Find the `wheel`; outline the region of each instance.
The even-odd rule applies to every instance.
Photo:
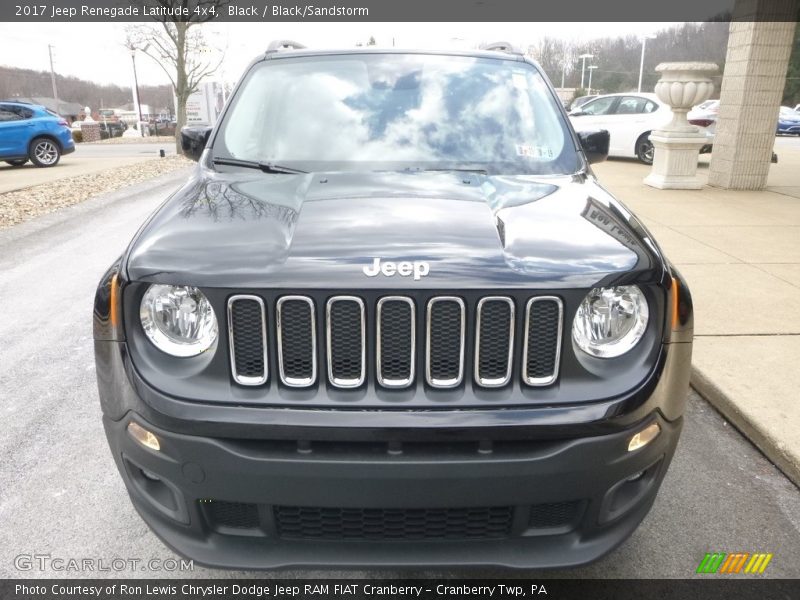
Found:
[[[8,160],[4,162],[6,162],[10,165],[16,167],[21,166],[27,163],[29,159],[16,159],[14,160]]]
[[[644,134],[637,140],[636,147],[636,156],[641,162],[648,165],[652,165],[654,156],[654,147],[652,143],[649,139],[649,132]]]
[[[30,159],[36,167],[51,167],[56,165],[60,161],[61,152],[57,143],[48,138],[37,138],[31,144]]]

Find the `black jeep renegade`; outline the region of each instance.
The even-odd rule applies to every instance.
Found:
[[[98,286],[94,311],[96,366],[107,439],[134,506],[156,534],[172,549],[203,564],[247,569],[299,565],[500,565],[529,568],[580,564],[598,558],[625,540],[649,511],[676,447],[686,400],[692,344],[692,305],[685,283],[635,216],[597,182],[588,164],[607,155],[608,132],[575,134],[550,83],[536,65],[503,44],[476,52],[314,51],[283,41],[250,64],[213,129],[189,128],[183,132],[184,150],[200,162],[189,180],[152,215]]]

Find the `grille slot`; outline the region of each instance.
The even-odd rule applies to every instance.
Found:
[[[292,539],[367,540],[463,539],[494,539],[508,537],[511,532],[514,511],[512,507],[423,508],[413,509],[387,508],[334,508],[283,506],[274,506],[275,520],[280,537]]]
[[[249,386],[260,385],[266,382],[268,374],[267,358],[266,318],[264,301],[260,297],[252,295],[237,295],[229,298],[228,303],[228,323],[231,367],[233,379],[239,384]]]
[[[316,381],[317,371],[316,327],[314,302],[311,298],[303,296],[284,296],[279,299],[276,306],[277,317],[276,322],[280,381],[291,387],[305,387],[311,385]]]
[[[486,387],[499,387],[507,384],[511,378],[513,353],[514,323],[514,303],[512,299],[507,297],[490,297],[481,298],[477,306],[477,315],[475,353],[475,381],[480,385]]]
[[[523,379],[526,384],[533,386],[544,386],[552,383],[557,379],[560,359],[561,342],[563,323],[563,304],[560,298],[552,296],[533,297],[527,302],[526,311],[525,337],[523,353]]]
[[[212,500],[208,504],[206,509],[209,520],[215,525],[239,529],[253,529],[258,527],[260,523],[258,511],[258,505],[250,503],[233,502]]]
[[[413,382],[415,369],[416,341],[415,305],[411,298],[400,296],[390,296],[379,299],[377,306],[377,339],[376,352],[377,374],[379,383],[386,387],[404,387]]]
[[[433,387],[444,388],[454,387],[460,384],[463,379],[464,361],[465,305],[461,298],[448,296],[441,296],[430,299],[427,310],[426,369],[426,377],[428,384]]]
[[[333,386],[345,388],[358,387],[364,383],[366,370],[365,359],[365,308],[362,300],[354,296],[336,296],[329,299],[326,306],[327,344],[327,356],[329,380]]]
[[[529,527],[540,529],[548,528],[563,527],[574,523],[579,515],[582,504],[580,501],[565,501],[567,502],[544,503],[531,506],[529,522]]]

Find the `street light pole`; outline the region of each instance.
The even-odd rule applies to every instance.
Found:
[[[587,58],[593,58],[595,57],[591,54],[583,54],[578,57],[582,59],[581,80],[581,85],[580,87],[582,91],[584,88],[584,74],[586,66],[585,63]]]
[[[589,73],[589,81],[588,86],[587,95],[591,95],[592,79],[592,74],[594,70],[598,68],[596,65],[591,65],[588,67]]]
[[[140,137],[145,137],[142,128],[142,118],[140,97],[139,93],[138,78],[136,68],[135,56],[136,52],[135,48],[131,48],[131,54],[133,67],[134,81],[134,86],[136,110],[138,114],[138,128]]]
[[[640,68],[638,84],[638,92],[641,93],[642,89],[643,70],[645,53],[646,41],[648,39],[653,39],[656,37],[652,35],[642,36],[642,46],[640,64]]]
[[[56,78],[54,69],[53,56],[52,52],[53,46],[48,44],[49,59],[50,63],[51,81],[52,90],[54,101],[56,105],[56,112],[60,114],[60,106],[57,89]]]

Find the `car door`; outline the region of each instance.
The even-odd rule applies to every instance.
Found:
[[[577,114],[569,115],[574,128],[578,131],[583,131],[593,129],[608,129],[608,119],[610,114],[612,114],[618,99],[616,96],[605,96],[594,99],[588,102],[577,109]],[[613,141],[613,133],[611,136]]]
[[[610,154],[618,156],[635,156],[635,150],[636,142],[642,134],[652,129],[652,116],[658,108],[657,104],[646,97],[630,95],[631,96],[620,96],[619,101],[615,106],[613,115],[609,115],[610,128],[614,130],[610,141]]]
[[[27,150],[30,134],[30,128],[33,124],[31,120],[32,112],[13,105],[6,105],[0,104],[0,157],[19,157],[27,155]]]

